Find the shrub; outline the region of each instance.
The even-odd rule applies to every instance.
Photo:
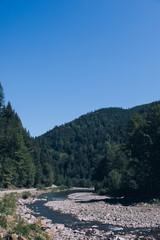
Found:
[[[24,221],[25,220],[19,220],[19,221],[14,230],[16,234],[21,234],[25,236],[28,236],[30,232],[30,228],[28,223],[27,225]]]
[[[0,215],[0,226],[4,228],[7,228],[7,219],[5,215]]]
[[[10,193],[12,194],[5,194],[1,201],[0,202],[0,213],[5,213],[7,215],[12,215],[15,210],[16,206],[16,197],[14,193]]]
[[[36,190],[45,190],[45,185],[38,183],[40,184],[37,184],[36,188],[38,189]]]
[[[103,188],[102,188],[98,190],[98,194],[101,195],[106,195],[107,194],[107,190]]]
[[[65,185],[62,185],[58,186],[59,191],[60,190],[64,190],[69,188]]]
[[[33,239],[36,240],[43,240],[45,239],[40,236],[37,236]]]
[[[29,226],[31,230],[37,231],[37,227],[38,228],[36,224],[30,224]]]
[[[69,188],[65,185],[61,185],[52,189],[52,192],[55,192],[59,190],[62,191],[60,190],[65,190]]]
[[[26,191],[22,193],[22,198],[25,199],[29,198],[31,195],[32,194],[28,191]]]

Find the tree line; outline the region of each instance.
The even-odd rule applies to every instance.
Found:
[[[99,193],[107,194],[113,196],[121,196],[141,198],[146,197],[158,197],[160,190],[160,101],[135,107],[130,109],[114,108],[105,108],[86,114],[75,120],[66,124],[54,128],[43,135],[34,139],[30,135],[23,127],[20,119],[12,108],[11,103],[5,103],[3,88],[0,83],[0,188],[19,187],[30,187],[39,185],[50,186],[53,182],[58,185],[64,184],[68,186],[89,187],[94,185],[96,189]]]
[[[45,148],[42,148],[37,145],[33,138],[31,138],[29,133],[23,127],[20,119],[13,109],[9,101],[5,107],[5,102],[3,88],[0,83],[0,188],[23,187],[28,187],[37,186],[38,184],[42,184],[48,186],[53,183],[53,167],[50,163],[50,158]]]
[[[55,184],[64,184],[70,186],[88,187],[94,185],[98,193],[109,194],[113,196],[141,195],[139,194],[146,195],[153,194],[151,187],[146,192],[146,188],[142,188],[143,183],[146,187],[150,187],[148,183],[151,178],[151,174],[147,179],[146,174],[150,172],[149,164],[149,160],[144,158],[143,152],[146,148],[146,155],[149,155],[148,151],[150,151],[150,168],[153,163],[153,156],[155,152],[151,155],[150,147],[146,144],[145,140],[147,141],[147,133],[144,132],[144,139],[135,133],[135,135],[132,133],[135,131],[134,127],[142,133],[140,119],[143,119],[142,122],[147,122],[145,127],[142,128],[149,132],[149,128],[147,117],[151,110],[159,108],[159,102],[139,106],[125,110],[121,108],[106,108],[86,114],[75,120],[59,127],[58,127],[35,139],[40,146],[45,146],[50,152],[52,156],[52,164],[55,170]],[[152,117],[151,124],[152,124],[154,117]],[[149,127],[153,131],[153,127]],[[137,149],[141,147],[142,149]]]
[[[130,120],[127,125],[126,132],[126,138],[125,143],[118,145],[109,145],[107,153],[104,157],[100,162],[95,170],[93,178],[95,181],[95,186],[98,191],[113,196],[123,196],[135,198],[145,198],[160,197],[160,104],[156,104],[155,106],[150,107],[150,109],[142,114],[135,114]]]

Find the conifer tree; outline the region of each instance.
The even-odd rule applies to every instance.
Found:
[[[0,82],[0,110],[3,108],[4,104],[4,95],[3,88]]]

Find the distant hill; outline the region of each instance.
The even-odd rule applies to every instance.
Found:
[[[107,152],[108,144],[120,144],[125,142],[125,137],[127,124],[130,118],[136,113],[143,113],[147,112],[150,107],[159,103],[160,102],[154,102],[154,103],[137,106],[130,109],[114,108],[104,108],[84,115],[73,121],[61,126],[55,128],[41,136],[37,137],[36,141],[40,147],[42,147],[51,154],[51,162],[53,166],[54,170],[54,178],[55,184],[65,184],[71,186],[90,186],[93,173],[95,168]]]

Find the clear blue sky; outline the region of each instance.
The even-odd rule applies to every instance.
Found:
[[[118,107],[129,108],[133,106],[160,100],[160,0],[33,0],[0,0],[0,80],[4,88],[6,101],[10,101],[13,107],[21,118],[23,124],[30,132],[32,136],[37,136],[44,133],[55,126],[65,123],[74,119],[85,113],[106,107]]]

